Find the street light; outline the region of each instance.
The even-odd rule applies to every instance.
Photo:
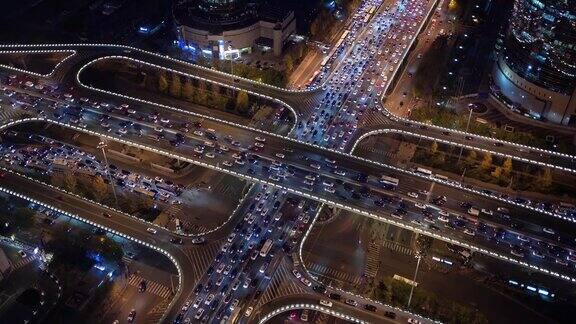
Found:
[[[413,281],[411,285],[411,289],[407,305],[407,309],[410,309],[411,300],[413,295],[414,288],[416,284],[417,275],[419,267],[420,262],[422,257],[421,256],[418,252],[416,255],[417,260],[417,264],[415,270],[414,276],[412,281]]]
[[[108,177],[108,179],[111,185],[113,194],[115,201],[116,206],[118,209],[118,202],[114,183],[111,176],[109,165],[107,158],[106,153],[107,144],[106,141],[100,141],[98,145],[97,144],[97,148],[102,150],[102,152],[106,166],[106,173]]]
[[[466,127],[466,131],[464,132],[468,133],[469,129],[469,127],[472,115],[474,109],[474,105],[470,105],[468,106],[469,110],[469,114]],[[459,164],[463,150],[464,146],[461,146],[460,152],[458,158],[457,164]]]

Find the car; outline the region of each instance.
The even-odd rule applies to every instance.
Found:
[[[350,298],[349,298],[345,300],[345,302],[348,306],[349,305],[353,307],[356,307],[358,305],[357,301],[354,300]]]
[[[204,310],[205,309],[202,308],[198,309],[198,310],[195,315],[195,319],[199,320],[202,316],[204,312]]]
[[[247,308],[244,314],[247,318],[248,317],[252,314],[253,308],[254,310],[253,306],[251,306]]]
[[[156,234],[157,232],[157,230],[153,228],[149,227],[148,229],[147,227],[147,232],[151,233],[152,234]]]
[[[302,283],[309,287],[311,286],[311,282],[307,279],[305,277],[301,277],[300,280]]]
[[[396,313],[391,311],[385,311],[384,316],[391,319],[396,319]]]
[[[230,306],[230,310],[233,311],[239,304],[239,299],[234,299]]]
[[[377,308],[373,305],[369,304],[367,304],[363,307],[367,310],[373,312],[375,312]]]
[[[414,204],[416,208],[423,209],[427,208],[426,207],[426,205],[422,203],[418,202],[417,202]]]
[[[19,254],[21,258],[26,258],[27,256],[27,255],[23,250],[19,250],[18,253]]]
[[[301,276],[301,274],[295,269],[293,269],[292,272],[295,277],[299,279]]]
[[[412,198],[418,198],[419,194],[418,196],[418,193],[414,192],[409,192],[407,195]]]
[[[183,240],[184,239],[175,237],[170,239],[170,242],[174,244],[181,245],[183,244]]]
[[[204,302],[205,305],[208,305],[214,300],[215,296],[214,294],[209,294],[205,301]]]
[[[136,310],[134,309],[132,309],[127,318],[127,321],[130,323],[132,323],[134,320],[136,316]]]
[[[192,243],[195,244],[200,244],[205,243],[205,238],[202,236],[198,237],[196,237],[192,239]]]
[[[107,218],[111,218],[111,215],[109,213],[103,212],[102,215]]]
[[[555,233],[555,231],[554,230],[550,228],[544,227],[542,230],[543,232],[554,235]]]

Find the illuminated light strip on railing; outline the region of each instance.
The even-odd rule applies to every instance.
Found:
[[[292,310],[298,310],[305,309],[313,311],[318,311],[353,323],[364,324],[368,324],[369,322],[361,320],[352,316],[336,311],[332,309],[326,308],[320,305],[308,303],[300,303],[296,304],[291,304],[280,307],[267,314],[259,320],[258,324],[263,324],[279,314]]]
[[[204,236],[217,231],[228,223],[237,212],[245,200],[253,186],[253,182],[249,185],[251,186],[240,200],[239,203],[231,213],[229,217],[220,225],[211,229],[198,233],[177,233],[169,230],[165,227],[158,225],[122,211],[115,208],[89,199],[72,192],[63,189],[34,178],[11,169],[0,166],[0,170],[4,171],[48,187],[54,190],[62,192],[75,197],[75,198],[80,199],[92,204],[95,204],[101,207],[112,211],[115,213],[123,215],[124,217],[128,217],[155,227],[161,228],[174,234],[187,237],[193,237]],[[17,121],[4,125],[0,125],[0,131],[20,123]],[[44,120],[35,120],[38,121],[46,121]]]
[[[20,47],[27,48],[33,48],[37,47],[41,48],[68,47],[82,47],[86,48],[95,47],[107,47],[117,49],[131,50],[148,55],[164,59],[203,70],[215,73],[231,78],[237,78],[253,84],[288,92],[299,93],[309,93],[319,89],[320,86],[314,89],[294,90],[279,87],[270,85],[231,74],[215,70],[187,62],[169,57],[169,56],[147,51],[134,47],[116,44],[80,43],[65,43],[61,44],[10,44],[0,45],[0,47],[16,48]],[[499,140],[475,134],[434,125],[419,122],[393,115],[384,105],[384,113],[390,118],[395,121],[403,121],[420,125],[424,125],[443,130],[455,132],[465,135],[473,136],[480,139],[497,142],[505,143],[514,146],[528,149],[552,155],[576,159],[576,156],[558,152],[525,145],[507,141]],[[416,36],[412,38],[412,43],[418,38]]]
[[[115,141],[166,156],[218,171],[251,181],[260,183],[284,190],[290,193],[343,209],[384,222],[447,242],[459,245],[475,251],[484,254],[515,264],[520,265],[572,282],[576,283],[576,278],[565,275],[521,261],[493,251],[489,251],[485,249],[456,239],[399,222],[394,219],[381,216],[372,212],[349,206],[333,200],[324,198],[291,188],[286,187],[277,183],[258,178],[238,172],[234,171],[201,161],[196,160],[161,149],[151,147],[124,139],[114,137],[108,134],[104,134],[82,128],[57,121],[39,118],[28,118],[22,122],[31,121],[39,121],[48,122],[81,132]],[[406,171],[414,174],[416,172]],[[445,183],[443,180],[438,182]],[[12,122],[13,125],[18,122]]]
[[[337,290],[349,295],[355,296],[358,299],[366,301],[370,303],[379,305],[396,311],[401,312],[410,316],[416,317],[430,321],[437,322],[437,321],[409,311],[387,304],[369,298],[365,296],[360,295],[344,290],[340,288],[331,286],[331,285],[320,282],[321,285],[329,286],[333,290]],[[299,253],[298,253],[302,267],[306,272],[309,278],[315,281],[314,277],[309,271],[303,258],[303,247],[317,220],[325,204],[321,204],[317,207],[318,209],[302,239],[300,240],[299,249]]]
[[[175,63],[184,65],[227,77],[239,79],[245,82],[251,83],[255,85],[271,88],[272,89],[289,93],[308,93],[316,90],[321,87],[319,86],[315,88],[299,90],[297,89],[289,89],[272,85],[259,81],[253,80],[243,77],[220,71],[214,69],[199,65],[173,58],[167,55],[152,52],[131,46],[105,43],[62,43],[58,44],[0,44],[0,48],[5,47],[9,48],[28,47],[50,48],[59,47],[82,47],[86,48],[95,47],[107,47],[122,50],[130,50],[174,62]]]
[[[495,155],[512,159],[530,164],[552,168],[562,171],[576,173],[576,169],[573,169],[553,164],[529,159],[495,151],[484,148],[477,147],[462,143],[455,142],[426,135],[419,134],[400,129],[385,128],[371,131],[362,135],[354,144],[351,150],[352,152],[361,141],[371,136],[389,133],[398,133],[411,136],[452,145],[462,147],[471,150],[486,152]]]
[[[384,107],[384,113],[393,120],[397,121],[413,123],[413,124],[427,126],[438,129],[458,133],[463,135],[472,136],[480,139],[494,142],[498,142],[509,145],[527,149],[539,152],[571,159],[576,159],[576,156],[564,153],[544,149],[512,142],[503,140],[500,140],[459,130],[439,126],[416,121],[392,114],[390,110],[385,105],[381,105]],[[407,46],[408,51],[405,51],[400,62],[404,62],[414,43],[418,38],[425,24],[430,19],[426,17],[422,22],[419,27],[418,31],[412,39],[411,38],[410,46]],[[437,0],[427,13],[427,17],[433,12],[439,1]],[[402,64],[398,64],[392,75],[396,76],[398,71]],[[381,100],[385,95],[391,82],[388,82],[381,98]]]
[[[420,174],[391,165],[386,164],[339,151],[314,144],[308,143],[304,141],[247,126],[205,115],[188,111],[182,109],[137,98],[88,86],[80,82],[79,76],[83,68],[90,64],[90,62],[79,70],[77,74],[77,80],[80,85],[94,91],[104,93],[110,95],[145,103],[151,105],[176,111],[186,114],[207,119],[247,130],[260,133],[290,141],[318,149],[345,156],[382,167],[391,169],[395,171],[409,174],[418,177],[423,178],[462,190],[485,196],[486,197],[525,208],[573,222],[576,222],[576,219],[570,218],[538,208],[523,204],[518,203],[512,200],[494,196],[484,193],[479,190],[464,187],[439,179],[431,178]],[[291,131],[295,129],[296,124],[292,127]],[[354,145],[354,149],[358,142],[358,140]]]
[[[217,118],[201,114],[196,113],[178,108],[134,97],[129,96],[114,92],[86,85],[80,79],[80,74],[90,65],[102,60],[112,60],[116,59],[121,60],[126,60],[141,64],[150,66],[159,69],[179,74],[186,77],[192,78],[217,85],[223,87],[233,89],[239,91],[244,91],[252,95],[272,101],[287,108],[291,112],[294,117],[294,123],[289,132],[289,134],[293,132],[298,122],[298,115],[292,107],[286,103],[280,100],[267,95],[260,94],[255,92],[237,87],[190,74],[185,73],[172,69],[149,63],[139,60],[123,56],[105,56],[91,61],[82,66],[78,71],[76,77],[78,83],[82,86],[91,90],[112,95],[123,97],[123,98],[158,106],[169,109],[222,123],[224,123],[236,126],[237,124]]]
[[[58,68],[58,67],[76,54],[76,50],[31,50],[27,51],[0,51],[0,54],[40,54],[63,53],[70,53],[70,54],[57,63],[51,71],[47,74],[43,74],[23,69],[14,67],[8,65],[0,64],[0,67],[18,72],[27,74],[32,75],[38,77],[47,78],[51,77]]]
[[[76,214],[70,213],[61,209],[27,196],[0,186],[0,191],[13,196],[26,200],[30,202],[52,210],[56,212],[93,226],[100,228],[110,233],[114,234],[161,253],[167,257],[176,267],[178,274],[178,290],[169,304],[166,311],[163,314],[159,322],[163,322],[176,301],[182,292],[182,270],[180,265],[176,259],[167,251],[154,245],[110,228],[82,217]]]
[[[220,225],[205,231],[197,233],[178,233],[170,230],[163,226],[145,220],[112,207],[89,199],[72,192],[63,189],[42,181],[18,172],[17,171],[0,166],[0,171],[7,172],[17,176],[50,188],[50,189],[61,192],[92,204],[98,205],[99,207],[110,210],[125,217],[129,217],[136,220],[147,224],[148,225],[163,229],[177,235],[188,237],[193,237],[204,236],[217,231],[228,223],[237,212],[245,200],[253,185],[253,183],[251,183],[249,188],[244,196],[240,199],[238,204],[227,219]]]

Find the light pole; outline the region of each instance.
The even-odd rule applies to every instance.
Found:
[[[474,106],[469,106],[469,114],[466,127],[466,131],[464,132],[468,133],[469,127]],[[461,147],[458,159],[457,164],[459,164],[463,151],[464,146],[461,146]]]
[[[418,252],[416,256],[417,260],[417,263],[414,275],[412,282],[410,293],[407,305],[407,309],[410,309],[411,300],[413,295],[414,288],[416,283],[417,275],[419,267],[420,262],[422,257],[421,257],[419,253]]]
[[[118,208],[118,202],[116,193],[115,189],[115,185],[111,176],[109,165],[106,154],[107,143],[104,141],[100,141],[96,148],[98,148],[102,150],[102,152],[106,166],[106,173],[108,177],[108,179],[112,188],[113,195],[115,200],[116,208]]]

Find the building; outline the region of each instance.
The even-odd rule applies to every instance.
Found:
[[[576,1],[566,0],[515,0],[509,26],[504,43],[504,48],[494,67],[493,74],[494,90],[514,107],[520,111],[535,118],[561,124],[576,123]]]
[[[295,32],[296,26],[294,12],[282,5],[282,1],[267,0],[179,0],[174,4],[173,13],[178,37],[181,44],[202,50],[205,54],[222,59],[238,58],[243,53],[249,53],[258,48],[265,50],[272,50],[276,56],[281,55],[289,36]]]

